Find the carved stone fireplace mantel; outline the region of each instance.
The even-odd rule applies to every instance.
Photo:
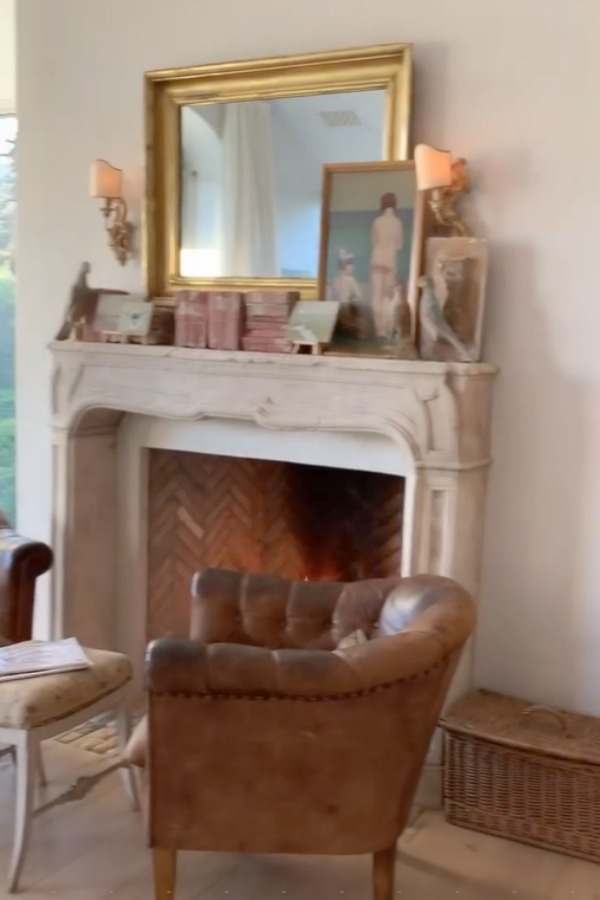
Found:
[[[143,454],[152,441],[132,438],[126,421],[160,422],[169,447],[180,449],[177,427],[195,428],[195,452],[202,452],[212,422],[226,422],[237,430],[227,446],[227,430],[220,432],[220,453],[241,457],[254,434],[270,432],[267,455],[274,459],[297,459],[294,448],[302,446],[302,461],[322,465],[325,458],[336,458],[335,466],[396,473],[406,478],[401,567],[404,574],[427,571],[453,576],[477,595],[486,474],[490,461],[491,390],[496,369],[489,365],[434,363],[326,356],[256,354],[57,341],[50,346],[53,355],[54,541],[56,560],[53,589],[53,628],[55,635],[75,634],[91,645],[122,648],[141,663],[144,643],[146,545],[147,469]],[[464,689],[467,677],[463,672],[457,683]]]
[[[417,467],[439,467],[456,470],[474,468],[489,464],[489,420],[491,383],[496,371],[491,365],[402,361],[345,357],[234,353],[111,344],[52,343],[51,348],[54,358],[53,387],[53,427],[73,434],[81,430],[82,420],[90,410],[100,409],[187,420],[216,417],[250,420],[268,428],[382,433],[410,448]]]
[[[139,680],[146,641],[152,544],[149,539],[150,454],[158,449],[208,455],[249,460],[270,460],[351,471],[379,472],[404,477],[400,570],[404,575],[427,572],[449,575],[478,596],[484,501],[490,457],[491,392],[496,369],[490,365],[436,363],[325,356],[292,356],[69,342],[53,343],[52,405],[53,461],[53,539],[55,562],[52,595],[52,623],[54,636],[75,635],[86,645],[118,649],[130,655]],[[440,802],[441,750],[438,739],[432,745],[425,774],[424,803]],[[471,650],[465,653],[448,700],[466,691],[471,683]],[[163,592],[169,614],[171,584],[167,577]],[[188,518],[189,528],[199,530],[186,508],[175,513]],[[191,565],[207,564],[192,551]]]

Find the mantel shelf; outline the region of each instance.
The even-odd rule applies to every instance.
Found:
[[[409,450],[416,466],[444,467],[453,470],[489,465],[489,425],[492,386],[496,370],[492,365],[397,360],[360,357],[297,355],[185,349],[176,347],[66,342],[51,343],[53,359],[53,425],[56,430],[72,434],[100,427],[117,428],[122,416],[129,413],[170,420],[233,419],[248,421],[272,430],[367,433],[382,433]]]
[[[171,361],[197,363],[232,364],[240,368],[254,366],[304,370],[347,371],[409,375],[460,376],[494,376],[498,371],[496,366],[488,363],[433,362],[360,356],[293,354],[263,353],[241,351],[200,350],[170,346],[149,346],[129,344],[68,341],[53,341],[48,345],[53,354],[83,354],[91,364],[99,364],[103,361],[120,362],[137,359],[142,368],[150,361]]]

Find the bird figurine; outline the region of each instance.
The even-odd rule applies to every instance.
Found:
[[[435,349],[440,341],[450,344],[456,352],[458,361],[467,362],[473,362],[476,358],[474,353],[458,336],[449,324],[441,308],[436,296],[434,282],[428,274],[419,279],[419,285],[421,292],[419,311],[421,334],[421,354],[423,358],[435,359],[440,357],[436,355]],[[427,337],[429,345],[429,352],[423,354],[425,339]]]
[[[79,331],[89,317],[93,315],[97,292],[93,291],[89,286],[87,280],[91,267],[88,262],[83,262],[81,266],[76,280],[71,289],[69,303],[65,312],[63,322],[55,338],[58,341],[68,340],[75,331],[75,337],[79,337]]]

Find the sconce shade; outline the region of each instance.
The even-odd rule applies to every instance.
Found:
[[[122,170],[114,167],[104,160],[97,160],[92,163],[90,175],[90,195],[95,198],[118,199],[122,197]]]
[[[450,152],[437,149],[424,144],[418,144],[414,151],[417,185],[417,190],[422,191],[451,186],[452,182],[452,158]]]

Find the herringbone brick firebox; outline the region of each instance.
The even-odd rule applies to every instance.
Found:
[[[169,450],[151,450],[149,464],[147,638],[168,634],[187,635],[189,627],[190,587],[193,574],[199,567],[216,566],[247,572],[266,572],[294,578],[354,580],[366,577],[381,577],[400,572],[404,479],[397,476],[265,460],[238,458]]]

